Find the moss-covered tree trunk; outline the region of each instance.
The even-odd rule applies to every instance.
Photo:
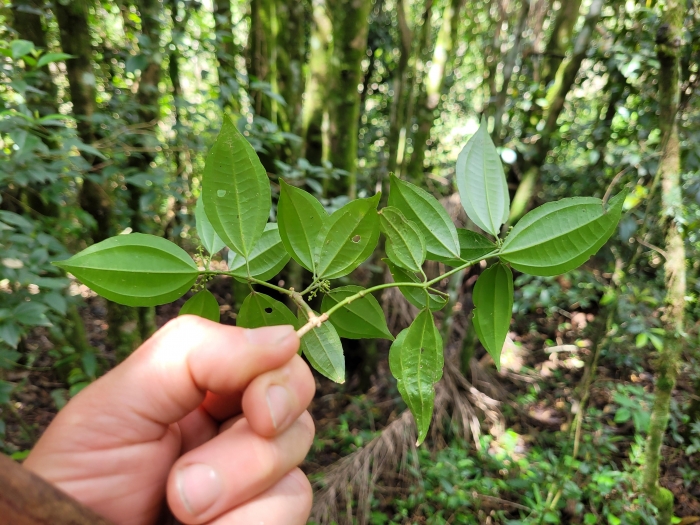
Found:
[[[307,44],[306,28],[311,10],[308,0],[298,0],[294,2],[278,1],[276,10],[280,29],[277,35],[277,69],[278,77],[277,82],[280,95],[284,98],[286,105],[280,109],[281,115],[280,124],[285,131],[300,135],[302,130],[302,103],[305,86],[304,66],[306,62]],[[297,156],[299,149],[294,149],[293,157]]]
[[[327,94],[329,75],[330,49],[332,38],[331,23],[326,11],[325,0],[312,0],[312,11],[311,30],[309,43],[310,53],[305,93],[302,114],[302,148],[300,155],[308,159],[312,164],[317,165],[328,158],[329,143],[327,125],[328,117]]]
[[[544,163],[549,152],[552,140],[557,128],[557,120],[563,109],[566,98],[575,83],[581,64],[586,56],[604,5],[605,0],[592,0],[582,28],[577,35],[572,52],[571,57],[561,62],[552,85],[548,88],[547,103],[544,116],[544,127],[538,132],[539,138],[535,143],[532,156],[523,163],[520,167],[525,173],[517,189],[511,204],[510,223],[517,221],[527,210],[539,179],[540,168]],[[530,114],[531,123],[540,120]]]
[[[330,66],[331,72],[327,94],[329,121],[329,160],[335,167],[349,172],[347,177],[342,177],[334,187],[328,189],[331,194],[346,194],[353,199],[356,194],[356,167],[361,96],[358,90],[363,78],[362,61],[366,54],[370,10],[372,4],[371,0],[327,0],[328,11],[331,19],[333,44]]]
[[[423,82],[416,106],[416,124],[417,128],[412,140],[413,150],[407,168],[407,176],[411,180],[419,184],[423,177],[425,153],[435,117],[435,113],[442,95],[445,82],[445,75],[448,64],[453,58],[452,54],[458,31],[462,21],[461,12],[466,0],[450,0],[443,13],[442,20],[442,25],[437,38],[430,67]]]
[[[661,184],[661,223],[664,231],[666,259],[664,265],[666,288],[665,306],[662,318],[666,334],[656,367],[657,377],[655,388],[655,397],[645,452],[646,458],[643,475],[643,490],[659,510],[658,524],[670,525],[673,514],[673,494],[659,485],[661,450],[669,416],[672,393],[675,385],[682,351],[686,286],[685,247],[678,225],[681,210],[680,157],[680,145],[676,120],[680,97],[679,61],[685,9],[683,0],[668,0],[657,34],[657,53],[660,64],[658,80],[659,124],[662,135],[662,146],[657,178]]]
[[[246,59],[247,70],[250,82],[249,86],[253,100],[253,108],[256,114],[267,118],[273,122],[277,123],[277,102],[265,94],[260,86],[256,86],[255,82],[267,82],[273,92],[278,92],[277,85],[276,62],[276,39],[279,28],[276,13],[276,0],[250,0],[250,27]]]
[[[239,84],[235,61],[239,52],[234,40],[231,10],[231,0],[215,0],[213,5],[216,39],[216,53],[218,66],[219,92],[220,102],[225,111],[240,112]]]

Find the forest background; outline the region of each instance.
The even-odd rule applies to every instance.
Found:
[[[461,209],[455,185],[455,160],[483,116],[504,164],[512,200],[511,225],[537,204],[571,196],[606,197],[623,186],[630,190],[620,227],[600,253],[582,268],[552,279],[517,274],[513,318],[500,373],[478,342],[471,323],[473,285],[483,265],[470,268],[439,284],[451,301],[437,316],[445,344],[445,374],[438,386],[433,427],[426,444],[416,449],[414,424],[387,369],[388,341],[344,341],[349,380],[340,387],[317,375],[318,394],[311,409],[319,432],[304,468],[316,485],[313,523],[683,523],[700,523],[700,357],[698,353],[700,242],[700,11],[693,0],[116,0],[17,0],[0,4],[0,450],[20,461],[66,400],[124,358],[165,321],[177,315],[179,303],[155,308],[128,308],[105,301],[49,264],[113,235],[138,231],[163,236],[201,257],[193,216],[206,152],[228,113],[256,149],[269,175],[275,203],[281,178],[316,195],[330,212],[353,198],[387,192],[390,173],[421,186],[439,198],[458,225],[476,229]],[[224,323],[232,324],[249,286],[227,278],[213,285]],[[395,287],[378,296],[394,335],[409,324],[416,312]],[[345,281],[366,286],[392,279],[378,251]],[[307,271],[292,261],[274,281],[298,289],[310,280]],[[425,273],[440,276],[440,263],[427,262]]]

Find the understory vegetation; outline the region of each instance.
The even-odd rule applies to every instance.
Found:
[[[331,368],[314,363],[318,392],[311,408],[318,434],[303,467],[316,490],[310,524],[700,524],[700,162],[700,7],[695,0],[158,0],[15,0],[0,5],[0,451],[21,462],[56,413],[79,391],[123,360],[159,327],[185,310],[232,325],[253,326],[249,296],[303,325],[359,291],[409,279],[413,286],[376,288],[365,320],[386,319],[376,332],[357,334],[339,326]],[[155,236],[190,261],[192,280],[162,301],[129,302],[83,278],[66,260],[99,243],[136,234]],[[574,265],[544,274],[502,253],[502,263],[490,260],[543,204],[589,196],[601,212],[619,205],[620,219],[607,241]],[[271,198],[243,219],[282,254],[257,275],[250,271],[251,246],[222,236],[212,208],[222,187],[211,186],[206,160],[223,126],[252,157],[257,180]],[[313,261],[314,250],[299,253],[285,231],[285,201],[295,194],[323,217],[360,202],[375,223],[347,241],[363,246],[342,269]],[[444,362],[440,379],[424,385],[435,398],[421,404],[392,375],[390,347],[417,317],[434,327],[435,363]],[[482,172],[497,173],[503,208],[483,214],[465,201],[464,146],[488,139],[489,160]],[[497,271],[513,297],[498,303],[500,326],[489,336],[473,305],[486,297],[475,285]],[[455,230],[453,257],[429,245],[437,230],[398,197],[402,188],[410,188]],[[414,238],[399,250],[392,226]],[[308,317],[297,321],[298,306]]]

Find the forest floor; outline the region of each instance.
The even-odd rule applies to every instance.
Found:
[[[453,407],[444,413],[452,416],[452,423],[432,433],[419,452],[408,440],[390,450],[377,448],[384,428],[402,423],[404,407],[386,365],[388,343],[378,343],[378,364],[363,386],[360,372],[351,375],[347,385],[339,386],[317,375],[317,393],[310,409],[316,423],[317,435],[312,451],[303,467],[320,490],[329,490],[322,474],[348,454],[359,459],[363,447],[375,446],[373,464],[384,463],[394,467],[375,472],[371,462],[356,461],[354,467],[346,464],[341,468],[368,470],[348,475],[365,477],[365,488],[371,487],[371,495],[356,494],[343,508],[333,508],[331,513],[364,512],[355,500],[368,497],[367,522],[374,524],[395,523],[502,523],[527,516],[533,509],[525,494],[533,490],[530,484],[520,494],[514,479],[539,475],[535,470],[546,464],[553,467],[535,492],[557,484],[557,458],[572,454],[561,441],[572,441],[574,418],[571,407],[578,405],[585,361],[590,359],[590,341],[581,338],[586,324],[595,321],[594,313],[566,312],[546,318],[521,319],[511,334],[514,343],[504,355],[504,371],[498,375],[487,356],[471,366],[487,372],[503,396],[491,412],[491,421],[461,433],[453,430],[457,408]],[[607,495],[600,479],[585,472],[605,467],[609,473],[639,468],[630,461],[630,451],[640,443],[640,430],[648,413],[653,377],[647,372],[626,373],[602,359],[590,387],[587,415],[582,431],[579,472],[573,472],[564,480],[580,486],[579,502],[570,489],[562,515],[565,523],[589,523],[582,520],[580,502],[586,508],[596,505],[586,491],[599,491],[603,498],[632,497],[633,488],[611,486]],[[31,367],[7,372],[6,379],[21,386],[13,391],[12,404],[0,414],[6,425],[5,448],[21,460],[57,412],[57,394],[68,386],[52,366],[56,359],[48,354],[52,347],[44,329],[37,329],[26,342],[26,349],[35,357]],[[686,455],[683,447],[671,438],[664,447],[662,484],[675,494],[675,514],[683,518],[682,525],[700,522],[700,454]],[[82,311],[89,338],[104,366],[114,362],[114,355],[106,345],[106,310],[103,299],[91,296]],[[468,460],[478,465],[478,472],[469,482],[465,501],[456,500],[464,472],[456,474],[449,469]],[[158,327],[176,315],[182,301],[156,309]],[[675,395],[677,407],[691,398],[692,386],[682,377]],[[478,521],[460,521],[459,512],[448,510],[463,505],[471,508]],[[689,432],[673,419],[671,433],[678,441]],[[221,305],[231,304],[226,286],[215,291]],[[235,324],[235,314],[222,307],[222,323]],[[340,505],[341,498],[324,499],[320,504]],[[478,391],[481,380],[471,377]],[[478,405],[477,397],[465,402]],[[472,407],[472,415],[480,411]]]

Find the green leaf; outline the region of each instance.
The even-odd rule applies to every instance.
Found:
[[[575,269],[586,261],[600,249],[614,232],[620,219],[626,192],[621,192],[610,200],[606,211],[600,199],[588,197],[576,197],[545,204],[528,213],[517,223],[504,242],[499,254],[502,259],[507,261],[516,269],[525,273],[541,276],[553,276]]]
[[[318,200],[312,195],[305,191],[290,185],[280,179],[280,195],[277,212],[277,217],[281,238],[286,250],[297,262],[310,271],[315,273],[314,252],[321,247],[317,245],[319,233],[328,218],[328,214]]]
[[[394,339],[388,329],[383,310],[374,296],[369,293],[338,309],[331,317],[332,322],[339,336],[351,339],[374,338]],[[324,313],[343,300],[366,290],[359,286],[344,286],[332,290],[325,295],[322,302],[321,312]]]
[[[432,313],[427,310],[422,310],[410,326],[399,334],[390,349],[389,362],[391,373],[396,378],[399,392],[414,416],[418,431],[417,446],[423,442],[427,434],[433,413],[435,392],[434,385],[442,376],[444,361],[442,339],[434,323]]]
[[[218,253],[225,245],[216,233],[205,213],[203,199],[200,197],[197,201],[195,209],[196,229],[202,245],[207,251],[210,254]]]
[[[63,53],[48,53],[41,56],[38,61],[36,65],[37,68],[40,68],[50,63],[61,61],[65,61],[67,59],[75,58],[74,55]]]
[[[220,320],[220,312],[219,305],[213,294],[206,289],[203,289],[188,299],[181,308],[178,315],[195,315],[218,323]]]
[[[348,274],[368,258],[375,249],[379,235],[379,217],[376,210],[381,194],[377,194],[370,198],[353,200],[333,213],[327,220],[318,235],[316,243],[316,249],[314,253],[317,275],[326,279],[337,278]]]
[[[237,277],[244,279],[249,276],[263,280],[267,280],[278,274],[291,258],[284,248],[276,223],[268,223],[261,237],[249,255],[247,267],[245,258],[233,251],[229,252],[228,260],[229,270]]]
[[[51,292],[42,296],[42,301],[55,311],[61,315],[66,315],[67,309],[67,302],[64,296],[57,292]]]
[[[53,263],[72,274],[86,285],[107,299],[128,306],[153,306],[167,303],[176,300],[188,291],[199,275],[199,270],[188,254],[178,246],[165,239],[151,235],[135,233],[113,237],[94,245],[66,260]]]
[[[459,154],[456,166],[456,180],[462,204],[469,218],[483,230],[497,237],[500,231],[500,226],[508,220],[510,201],[506,180],[500,157],[488,133],[486,122],[482,122],[476,133],[467,143]]]
[[[22,334],[20,327],[16,323],[10,322],[0,323],[0,341],[4,342],[13,348],[17,348],[20,339]]]
[[[268,177],[254,150],[229,117],[225,117],[221,131],[214,145],[208,153],[202,179],[202,195],[205,211],[215,231],[228,246],[244,257],[248,257],[265,229],[271,206],[271,195]]]
[[[457,229],[460,245],[460,259],[437,259],[453,267],[459,266],[465,262],[477,260],[493,252],[497,249],[497,245],[481,234],[465,229]]]
[[[289,308],[284,304],[264,294],[256,292],[252,292],[245,299],[239,311],[236,322],[237,326],[245,328],[254,328],[283,325],[291,325],[296,328],[299,324],[297,319]]]
[[[505,265],[499,262],[486,269],[479,277],[474,287],[473,296],[474,310],[473,323],[479,339],[494,361],[498,370],[500,370],[500,355],[507,336],[511,320],[513,304],[513,279],[511,270]]]
[[[12,58],[17,59],[21,58],[30,53],[35,49],[33,42],[26,40],[18,39],[14,40],[10,43],[12,54]]]
[[[440,310],[448,303],[446,298],[432,293],[428,293],[426,298],[426,291],[418,287],[405,287],[399,286],[399,289],[409,302],[418,308],[425,308],[429,298],[430,303],[429,308],[432,311]],[[382,260],[387,264],[395,283],[409,282],[420,283],[419,278],[413,273],[405,270],[397,266],[390,260],[386,258]]]
[[[395,264],[405,269],[415,272],[420,272],[426,256],[426,248],[425,241],[420,231],[412,221],[408,221],[402,213],[397,208],[389,206],[384,208],[379,212],[380,218],[380,228],[387,238],[386,250],[389,257]]]
[[[335,327],[327,320],[320,326],[306,333],[301,339],[301,348],[304,355],[312,366],[321,374],[335,382],[341,384],[345,382],[345,363],[341,341]],[[306,324],[308,317],[301,308],[297,314],[301,325]]]
[[[456,229],[446,210],[434,197],[424,190],[410,183],[391,175],[391,188],[388,201],[389,205],[398,208],[408,220],[413,222],[422,234],[425,240],[428,259],[433,260],[438,257],[449,258],[459,258],[459,242]]]
[[[48,306],[32,301],[25,301],[16,306],[13,311],[13,316],[14,320],[26,326],[52,326],[52,323],[48,319],[45,314]]]

